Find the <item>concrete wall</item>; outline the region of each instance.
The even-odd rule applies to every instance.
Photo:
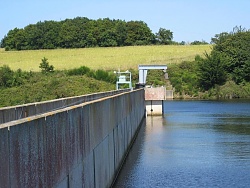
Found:
[[[90,188],[109,187],[113,180],[130,143],[145,115],[144,89],[130,92],[124,93],[77,105],[51,112],[30,117],[0,125],[0,183],[0,187],[86,187]]]
[[[152,100],[148,101],[145,101],[146,107],[146,112],[148,116],[156,116],[163,115],[163,100]]]
[[[164,87],[162,87],[148,88],[146,86],[145,91],[145,100],[165,100],[166,96],[166,88]]]
[[[173,94],[173,90],[166,90],[166,100],[171,100],[175,97],[173,97],[174,95]]]
[[[39,114],[51,111],[69,106],[76,105],[81,103],[90,101],[109,96],[115,95],[120,93],[129,91],[129,89],[125,90],[119,90],[107,92],[103,92],[92,94],[73,97],[64,98],[48,101],[42,102],[32,103],[21,105],[8,107],[0,108],[0,124],[20,119]]]
[[[155,116],[162,115],[163,113],[163,100],[167,99],[166,98],[166,89],[167,88],[163,87],[147,88],[146,86],[145,91],[146,109],[146,111],[147,115],[151,116]]]

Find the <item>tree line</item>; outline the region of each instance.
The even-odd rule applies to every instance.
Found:
[[[218,98],[230,95],[233,97],[250,97],[250,30],[243,29],[242,27],[235,27],[232,32],[224,32],[215,35],[212,39],[213,45],[211,53],[205,52],[203,57],[197,55],[194,61],[190,62],[183,62],[169,67],[168,71],[171,83],[174,87],[176,92],[182,95],[189,95],[195,97],[199,97],[201,91],[207,98],[217,96]]]
[[[128,21],[111,19],[107,18],[95,20],[89,19],[85,17],[77,17],[73,19],[68,19],[61,21],[41,21],[35,24],[31,24],[23,28],[15,28],[9,31],[5,37],[1,41],[1,47],[7,51],[10,50],[28,50],[45,49],[68,48],[102,47],[131,46],[140,45],[163,44],[169,44],[173,43],[173,32],[164,28],[160,28],[158,32],[154,34],[144,21]]]
[[[214,43],[213,48],[210,54],[205,53],[205,59],[198,56],[195,58],[198,63],[199,67],[199,76],[200,80],[199,81],[200,85],[204,90],[208,90],[216,85],[223,85],[226,81],[231,80],[238,84],[243,84],[246,82],[250,82],[250,30],[247,30],[241,27],[235,27],[232,32],[228,33],[229,32],[223,32],[214,36],[211,41]]]

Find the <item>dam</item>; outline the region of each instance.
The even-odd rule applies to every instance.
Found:
[[[74,97],[4,108],[0,108],[0,183],[0,187],[85,187],[92,188],[110,187],[117,175],[124,159],[133,141],[140,126],[145,120],[145,94],[144,89],[138,89],[133,91],[127,90],[121,90]]]

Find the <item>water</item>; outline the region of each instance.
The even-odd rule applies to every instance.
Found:
[[[137,139],[126,161],[114,187],[183,187],[250,187],[250,101],[166,101],[164,104],[165,110],[164,117],[148,117],[146,121],[146,125],[141,128]]]

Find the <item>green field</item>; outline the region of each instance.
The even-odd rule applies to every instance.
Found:
[[[205,51],[210,52],[212,45],[186,45],[184,46],[180,45],[176,46],[170,45],[165,46],[161,46],[137,46],[125,47],[95,48],[73,49],[40,50],[20,51],[4,51],[4,49],[0,49],[0,66],[7,65],[12,69],[16,70],[20,68],[27,71],[40,71],[39,66],[43,57],[47,58],[49,63],[55,67],[55,70],[61,70],[79,67],[84,65],[92,69],[119,70],[118,69],[124,70],[132,68],[136,70],[139,64],[165,64],[167,65],[175,63],[179,63],[183,61],[192,61],[196,55],[203,55]]]

